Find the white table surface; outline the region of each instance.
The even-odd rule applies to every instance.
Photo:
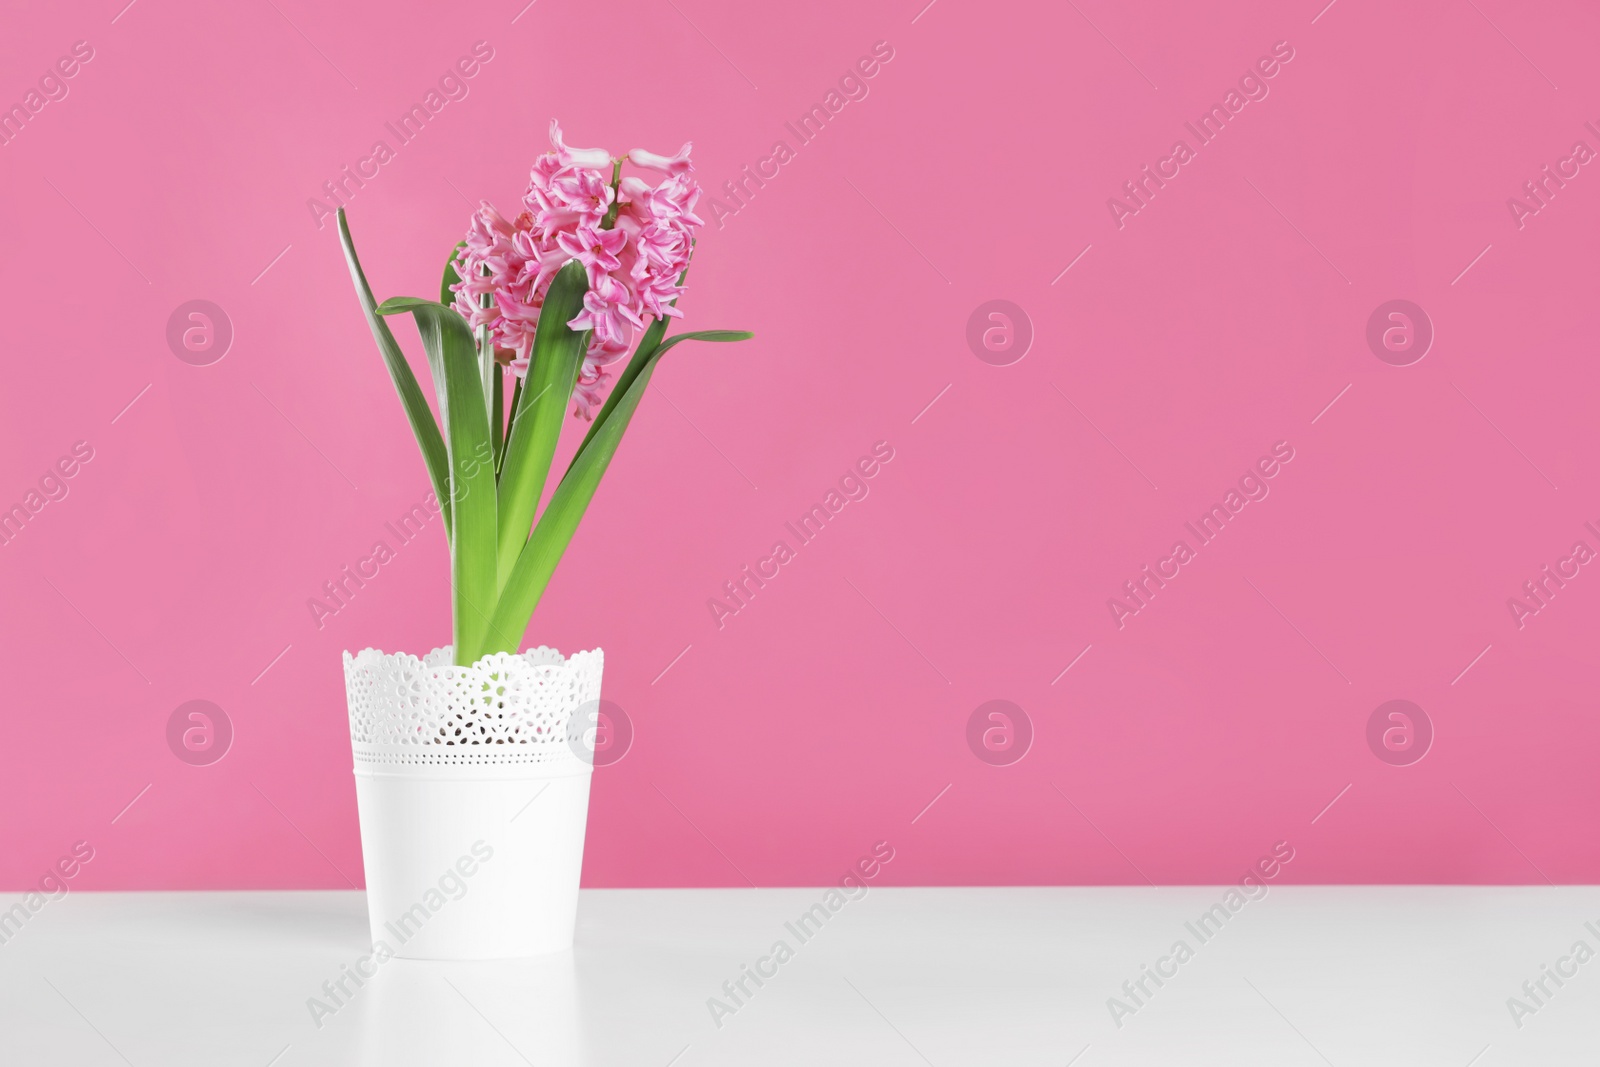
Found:
[[[783,926],[822,898],[822,889],[585,891],[574,952],[499,964],[391,961],[318,1027],[306,1002],[368,949],[363,895],[351,892],[77,893],[50,903],[0,949],[0,1064],[232,1067],[579,1064],[692,1067],[715,1064],[1030,1065],[1438,1065],[1442,1067],[1593,1064],[1600,1058],[1600,958],[1586,962],[1517,1027],[1506,1002],[1581,939],[1600,952],[1600,889],[1589,887],[1273,887],[1202,945],[1185,926],[1222,897],[1222,888],[870,889],[803,945]],[[706,1002],[782,938],[796,951],[719,1029]],[[1182,938],[1195,953],[1118,1028],[1106,1001]]]

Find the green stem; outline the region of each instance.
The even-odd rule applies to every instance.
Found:
[[[491,443],[494,453],[497,472],[499,457],[503,450],[504,431],[503,372],[498,364],[494,364],[492,372],[492,397],[489,409],[491,437]]]
[[[610,186],[613,192],[613,200],[602,223],[602,229],[608,230],[613,229],[620,209],[619,191],[621,174],[622,160],[618,159],[613,161],[613,174]]]
[[[476,337],[481,379],[486,409],[492,412],[497,409],[491,406],[497,398],[495,378],[496,364],[494,358],[494,349],[488,326],[484,325],[478,328]],[[485,294],[480,297],[480,307],[487,309],[492,305],[492,295]],[[491,273],[485,265],[481,270],[484,275]]]

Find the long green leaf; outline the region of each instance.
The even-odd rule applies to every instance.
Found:
[[[425,462],[436,498],[439,502],[447,539],[454,537],[447,451],[438,426],[410,366],[387,324],[380,316],[377,306],[354,249],[344,210],[340,208],[336,214],[341,243],[361,306],[401,401]]]
[[[393,298],[378,306],[378,315],[410,312],[416,321],[435,381],[444,390],[451,494],[456,526],[452,541],[453,631],[455,662],[460,665],[472,664],[485,653],[485,637],[497,592],[496,543],[496,500],[493,451],[488,417],[478,374],[475,343],[467,323],[455,310],[435,302],[413,298]]]
[[[498,588],[504,584],[527,539],[547,480],[566,412],[588,342],[588,331],[574,331],[565,324],[581,311],[587,284],[584,266],[571,260],[555,275],[541,308],[530,366],[508,440],[499,479]]]
[[[697,340],[711,342],[731,342],[751,339],[754,335],[748,331],[713,330],[692,332],[676,335],[663,346],[661,340],[667,320],[663,317],[652,322],[591,425],[573,460],[573,466],[610,417],[617,403],[626,393],[633,380],[649,362],[674,345],[684,340]]]
[[[668,322],[667,316],[659,316],[652,321],[641,338],[627,364],[622,371],[590,425],[574,457],[573,463],[585,451],[607,421],[635,378],[649,362],[660,345]]]
[[[456,295],[452,287],[461,281],[459,275],[455,269],[454,263],[460,251],[467,244],[464,240],[457,243],[452,250],[449,258],[446,263],[442,276],[440,302],[448,306],[454,303]]]
[[[476,341],[478,349],[479,365],[486,404],[493,410],[494,400],[494,372],[497,368],[493,358],[492,347],[488,339],[487,327],[478,327]],[[455,260],[466,243],[463,239],[455,245],[445,265],[441,282],[440,303],[446,306],[454,306],[457,295],[452,287],[462,281],[455,267]],[[483,307],[487,307],[491,298],[486,296],[480,298]],[[498,424],[491,413],[491,429],[495,430]],[[495,447],[499,447],[498,432],[496,431]]]
[[[705,331],[680,335],[654,345],[643,357],[638,350],[605,406],[604,419],[598,417],[578,455],[572,461],[538,523],[517,558],[499,597],[487,634],[487,651],[516,652],[538,603],[583,516],[633,416],[661,357],[673,346],[684,340],[736,341],[753,336],[744,331]]]
[[[486,326],[479,326],[476,333],[479,366],[485,402],[493,408],[494,400],[494,373],[497,369],[493,355],[493,350]],[[454,306],[457,295],[452,287],[462,281],[455,267],[455,261],[466,244],[464,240],[455,244],[442,274],[440,302],[446,306]],[[492,298],[486,295],[479,298],[482,307],[488,307]],[[491,428],[498,426],[496,420],[491,415]],[[498,449],[499,443],[497,432],[495,444]]]

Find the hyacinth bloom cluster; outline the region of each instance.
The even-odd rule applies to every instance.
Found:
[[[454,305],[475,331],[485,327],[498,359],[526,378],[543,301],[558,270],[573,259],[582,262],[589,282],[582,311],[566,323],[572,329],[589,331],[589,341],[574,394],[574,413],[592,419],[609,374],[606,368],[628,352],[636,334],[651,318],[682,317],[673,303],[682,290],[679,279],[689,262],[695,230],[704,223],[693,211],[701,191],[694,178],[688,143],[673,157],[636,149],[617,159],[605,150],[567,147],[558,122],[551,121],[550,137],[554,150],[535,161],[521,212],[510,221],[487,202],[478,210],[454,265],[459,278]],[[654,185],[638,176],[621,174],[623,162],[663,176]]]

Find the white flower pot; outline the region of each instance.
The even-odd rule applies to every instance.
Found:
[[[585,712],[599,702],[603,655],[598,649],[565,658],[550,648],[490,655],[467,667],[454,666],[448,646],[422,658],[367,649],[344,660],[370,924],[377,963],[392,956],[414,959],[486,959],[531,956],[569,948],[573,938],[593,759],[582,732]]]

